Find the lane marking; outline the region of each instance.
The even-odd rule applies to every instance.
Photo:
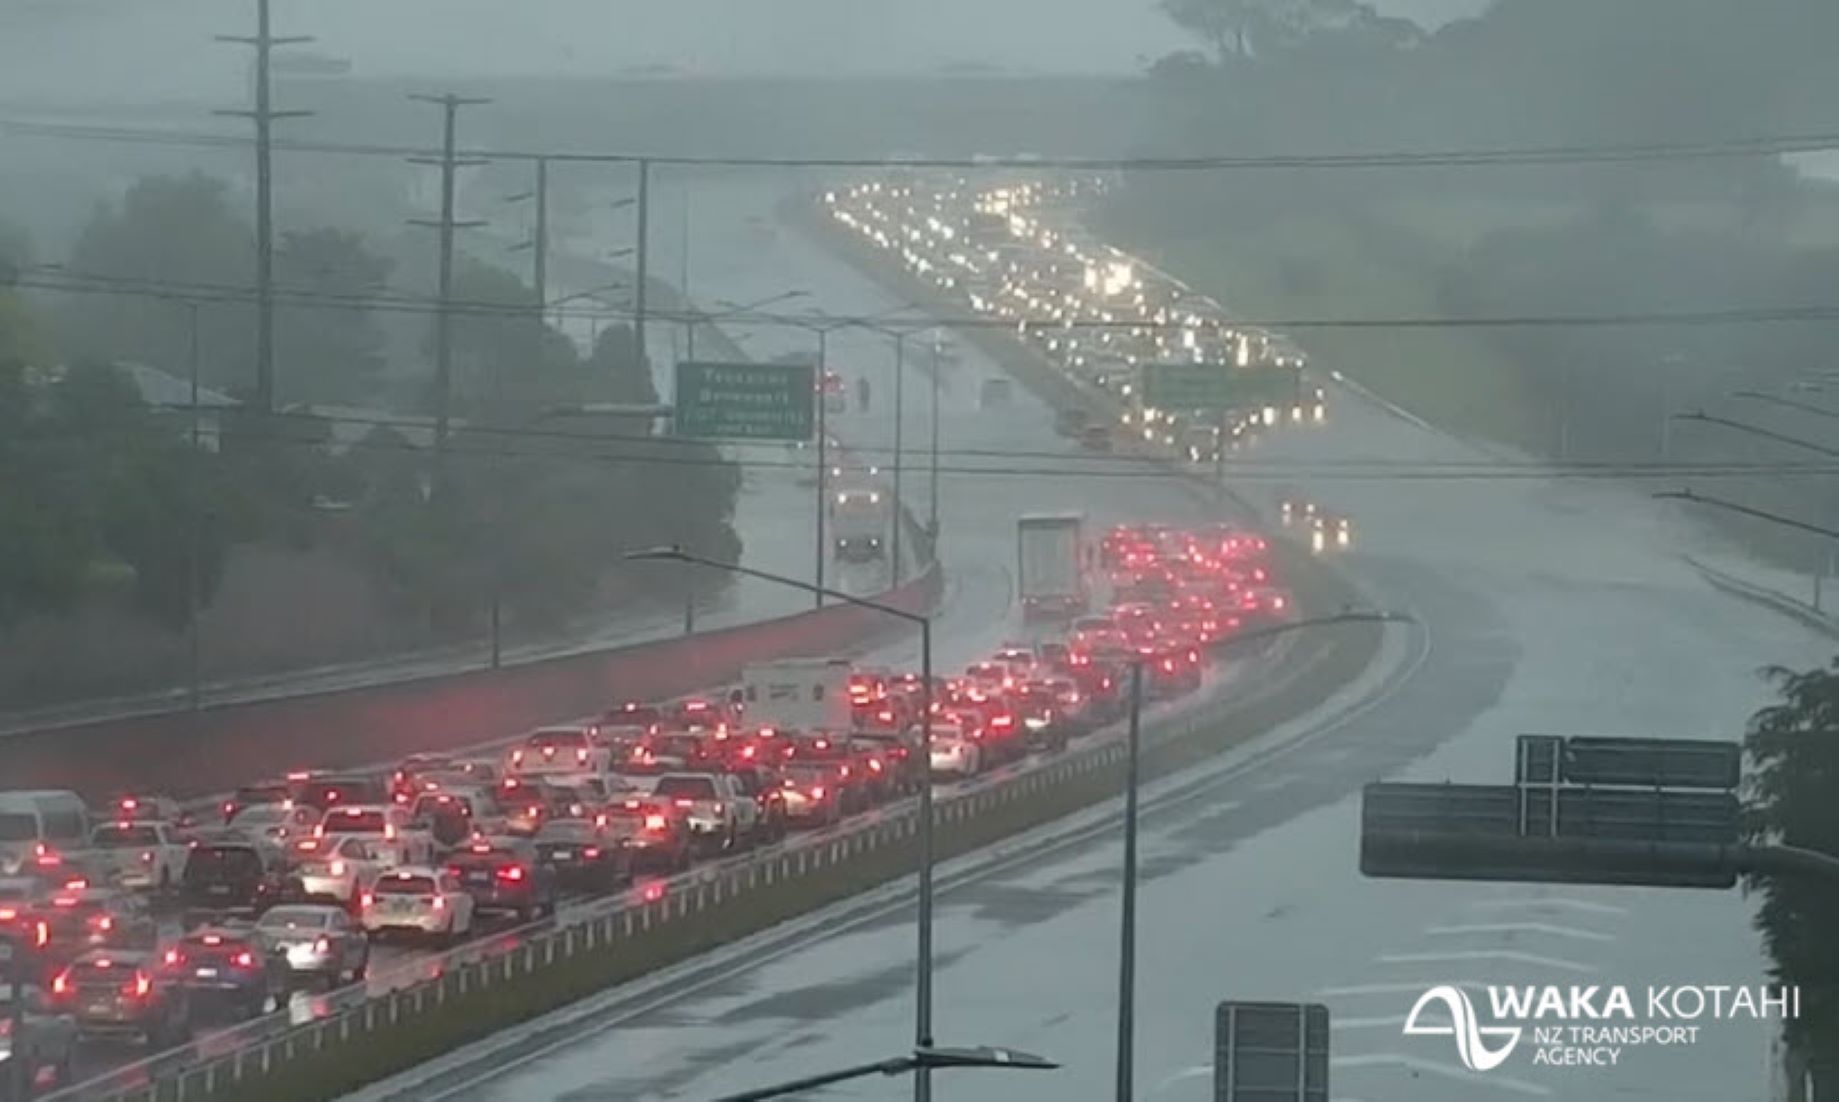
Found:
[[[1376,957],[1377,962],[1384,964],[1436,964],[1463,961],[1504,961],[1557,970],[1585,973],[1596,971],[1595,967],[1578,962],[1506,950],[1473,950],[1463,951],[1387,954]]]
[[[1357,1030],[1387,1027],[1401,1030],[1407,1019],[1406,1015],[1378,1017],[1331,1019],[1330,1025],[1331,1031]]]
[[[1428,986],[1423,983],[1376,983],[1318,988],[1315,992],[1316,997],[1328,998],[1399,994],[1423,995]],[[1475,980],[1442,980],[1441,984],[1475,992],[1484,992],[1487,985]]]
[[[1614,935],[1570,927],[1533,922],[1506,922],[1429,927],[1425,932],[1430,935],[1442,935],[1457,936],[1479,934],[1524,933],[1542,934],[1557,937],[1600,942],[1613,942],[1618,938]]]
[[[1617,916],[1624,916],[1630,913],[1627,907],[1560,896],[1516,896],[1511,898],[1478,900],[1465,905],[1474,909],[1505,909],[1546,907],[1563,908],[1590,913]]]

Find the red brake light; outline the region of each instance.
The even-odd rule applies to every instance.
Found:
[[[585,848],[582,852],[584,858],[590,860],[597,859],[601,854],[600,848],[591,846]]]
[[[247,968],[253,967],[255,963],[254,955],[248,951],[243,951],[236,956],[235,963],[238,967]]]
[[[688,808],[693,806],[694,801],[686,798],[678,798],[673,801],[675,806],[679,807]]]
[[[364,908],[369,908],[374,906],[375,901],[373,893],[369,892],[363,892],[360,898],[360,906]]]
[[[815,786],[810,791],[811,797],[815,800],[820,800],[824,798],[826,790],[823,786]]]
[[[146,997],[151,991],[151,980],[145,973],[137,972],[132,984],[123,988],[123,993],[132,995],[136,997]]]
[[[52,991],[53,995],[66,995],[70,993],[71,984],[70,979],[70,971],[66,969],[53,978]]]
[[[175,966],[183,962],[183,957],[177,948],[167,950],[163,958],[164,963],[168,966]]]
[[[315,952],[322,955],[330,952],[330,943],[328,938],[321,937],[315,940],[314,948]]]
[[[523,880],[524,876],[524,870],[519,866],[507,866],[500,869],[498,874],[500,878],[515,882]]]
[[[661,831],[665,829],[667,824],[665,816],[661,814],[650,814],[645,817],[644,824],[646,829],[654,831]]]

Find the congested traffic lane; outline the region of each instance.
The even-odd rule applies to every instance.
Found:
[[[1023,635],[1012,615],[1015,518],[1021,511],[1084,507],[1096,525],[1129,520],[1182,520],[1195,514],[1191,492],[1172,480],[1140,481],[1113,494],[1089,495],[1068,480],[1058,480],[1049,493],[1029,477],[1003,474],[998,459],[987,476],[950,476],[940,500],[941,527],[946,536],[939,552],[949,566],[947,591],[935,615],[937,656],[944,672],[988,654],[1002,641]],[[1052,415],[1031,398],[1019,394],[1001,408],[985,408],[979,399],[982,381],[999,376],[989,364],[973,357],[941,366],[941,442],[944,449],[998,450],[1020,439],[1055,449],[1063,446],[1051,433]],[[888,351],[854,333],[833,337],[833,365],[852,376],[867,373],[876,399],[867,411],[855,406],[837,416],[837,434],[850,442],[875,440],[877,431],[887,433],[893,381]],[[379,944],[365,990],[374,994],[418,980],[451,963],[418,946]],[[930,361],[919,356],[908,356],[906,440],[924,440],[929,427]],[[868,663],[908,669],[918,665],[917,642],[908,637],[862,656]],[[288,1018],[298,1020],[321,1013],[353,992],[300,996],[291,999]],[[522,933],[486,933],[464,952],[471,954],[501,953],[516,945]],[[748,353],[764,358],[797,348],[781,334],[761,333],[750,342]],[[248,1037],[247,1029],[231,1026],[207,1035],[203,1052],[226,1051]],[[800,485],[778,520],[779,528],[796,532],[803,526],[785,523],[785,514],[809,516],[811,488]],[[864,291],[848,270],[833,267],[817,275],[836,281],[817,293]],[[923,514],[914,486],[924,487],[923,467],[908,457],[908,506]],[[755,293],[745,277],[727,291],[721,280],[705,276],[703,284],[722,297]],[[130,1049],[108,1049],[105,1059],[85,1069],[96,1072],[139,1054]],[[560,921],[603,903],[574,899],[564,905]],[[632,889],[640,895],[670,891],[670,883],[647,879]],[[833,308],[838,314],[863,308],[860,298],[843,297]],[[1225,688],[1235,670],[1253,668],[1249,662],[1230,666],[1213,690]],[[999,778],[1033,766],[1033,758],[993,772]],[[782,568],[795,576],[809,572],[808,557]],[[807,252],[804,263],[822,262],[821,254]],[[719,205],[699,201],[699,210],[720,210]],[[770,266],[784,260],[768,255],[759,259]],[[882,580],[863,576],[863,584]]]
[[[1147,816],[1138,969],[1138,1084],[1146,1097],[1197,1101],[1211,1096],[1212,1006],[1223,998],[1322,999],[1334,1013],[1334,1096],[1457,1102],[1506,1096],[1764,1099],[1768,1027],[1724,1022],[1692,1048],[1638,1052],[1612,1069],[1512,1067],[1482,1076],[1464,1071],[1447,1039],[1401,1037],[1401,1021],[1417,995],[1435,983],[1759,983],[1764,970],[1743,899],[1715,893],[1363,881],[1355,871],[1358,787],[1376,778],[1498,780],[1508,773],[1513,735],[1526,731],[1732,736],[1767,692],[1752,671],[1765,660],[1807,665],[1825,656],[1825,641],[1764,611],[1709,590],[1672,557],[1683,533],[1640,497],[1621,489],[1550,480],[1374,480],[1382,463],[1486,462],[1489,456],[1337,391],[1328,432],[1260,440],[1257,458],[1339,465],[1344,475],[1286,478],[1311,498],[1360,520],[1356,567],[1379,603],[1411,611],[1425,627],[1400,682],[1355,720],[1230,777],[1201,800]],[[912,1028],[908,914],[891,911],[881,923],[840,930],[814,947],[739,970],[726,984],[624,1016],[618,1028],[508,1064],[504,1076],[442,1098],[713,1096],[903,1049]],[[1106,839],[948,890],[939,899],[937,1013],[940,1043],[998,1043],[1043,1053],[1067,1065],[1059,1075],[954,1077],[955,1099],[1060,1099],[1110,1081],[1115,989],[1115,843]],[[836,1098],[882,1098],[886,1087],[831,1087]],[[1276,504],[1275,484],[1246,483]]]

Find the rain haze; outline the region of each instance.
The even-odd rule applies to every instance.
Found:
[[[1818,170],[1839,160],[1839,3],[1783,0],[0,0],[0,1102],[673,1102],[804,1097],[849,1102],[1491,1102],[1500,1099],[1816,1102],[1839,1092],[1839,798],[1839,364],[1839,184]]]

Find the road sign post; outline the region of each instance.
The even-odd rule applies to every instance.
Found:
[[[1214,1077],[1216,1102],[1329,1102],[1329,1011],[1325,1005],[1282,1003],[1222,1001],[1216,1008]]]
[[[1293,368],[1268,366],[1240,368],[1219,364],[1189,364],[1168,363],[1142,365],[1142,391],[1144,406],[1162,410],[1195,410],[1218,411],[1293,405],[1301,398],[1300,372]]]
[[[683,361],[676,366],[676,436],[709,440],[811,440],[816,430],[816,367],[801,363],[726,363]]]

